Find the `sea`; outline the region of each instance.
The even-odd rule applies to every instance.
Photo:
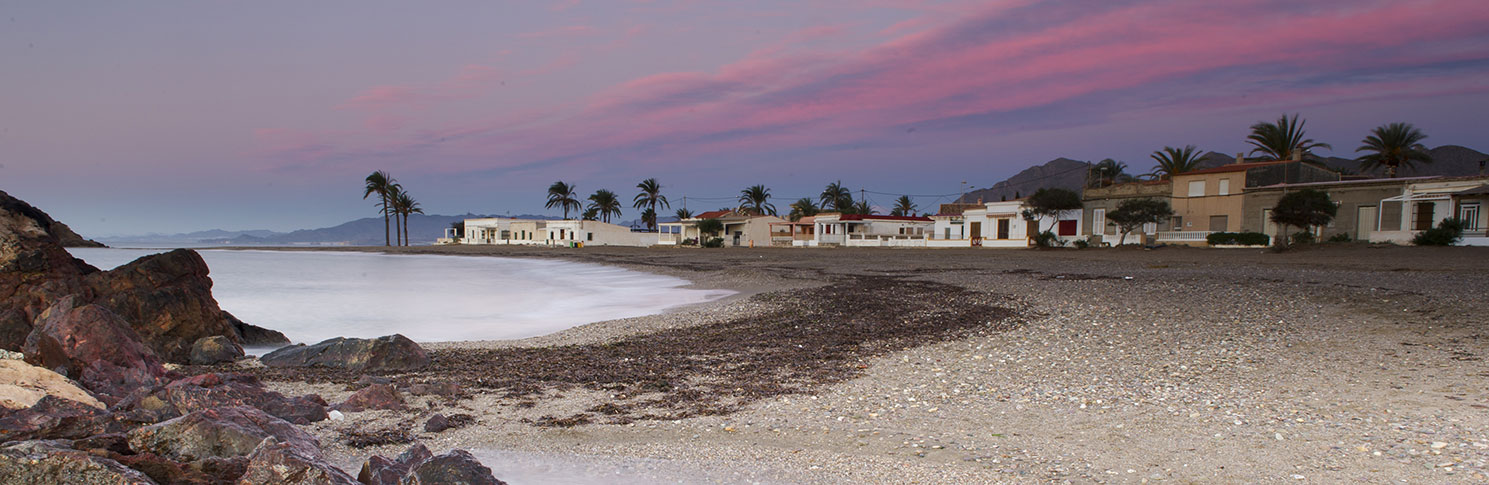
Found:
[[[245,322],[282,332],[296,343],[312,343],[339,336],[364,338],[398,334],[423,342],[517,339],[544,335],[593,322],[656,314],[683,306],[716,300],[734,293],[727,290],[689,288],[688,280],[603,265],[552,260],[478,256],[404,255],[353,252],[200,249],[200,253],[209,266],[214,295],[221,307]],[[71,254],[101,269],[111,269],[147,255],[170,249],[72,248]]]

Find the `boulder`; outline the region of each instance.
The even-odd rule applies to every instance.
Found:
[[[402,335],[393,335],[370,339],[336,337],[311,345],[299,345],[282,348],[260,357],[261,362],[270,367],[319,367],[369,372],[418,370],[428,365],[430,360],[425,351],[417,344]]]
[[[21,409],[33,406],[43,397],[50,396],[71,400],[100,409],[105,408],[104,404],[63,376],[46,368],[31,365],[22,361],[9,359],[0,359],[0,407],[11,409]]]
[[[31,484],[128,485],[154,485],[154,481],[141,472],[129,468],[112,459],[69,448],[62,441],[19,441],[0,446],[0,483]]]
[[[209,373],[176,380],[162,387],[133,395],[115,408],[129,413],[132,420],[150,423],[162,421],[193,412],[221,406],[250,406],[295,424],[307,424],[327,419],[327,403],[317,395],[290,397],[265,389],[253,375],[234,373]]]
[[[252,325],[241,321],[229,313],[223,312],[238,336],[238,342],[245,346],[278,346],[287,345],[292,342],[281,332]]]
[[[245,472],[237,482],[241,484],[274,484],[360,485],[357,481],[343,471],[326,463],[318,456],[307,455],[299,448],[270,437],[258,445],[249,456],[248,464]]]
[[[129,454],[134,453],[129,447],[127,436],[121,433],[106,433],[73,440],[71,448],[83,451],[87,451],[106,456],[110,453]]]
[[[107,456],[125,466],[143,473],[157,483],[177,485],[207,485],[213,483],[212,479],[205,474],[186,465],[152,453],[124,454],[108,454]]]
[[[421,443],[416,443],[393,460],[377,455],[370,456],[360,470],[357,480],[366,485],[398,485],[409,473],[414,467],[427,461],[433,457],[432,453]]]
[[[120,422],[109,412],[91,405],[52,396],[45,396],[30,408],[9,412],[0,418],[0,442],[20,440],[51,439],[76,439],[106,433],[118,432],[124,430],[125,424]]]
[[[227,458],[250,455],[265,438],[273,437],[286,446],[295,447],[301,454],[317,459],[321,458],[319,443],[315,438],[288,422],[248,406],[231,406],[198,411],[170,420],[130,431],[127,435],[132,449],[138,452],[149,452],[180,461],[195,461],[212,457]]]
[[[405,403],[399,393],[393,386],[386,384],[374,384],[354,393],[344,402],[336,406],[336,410],[344,412],[357,412],[369,410],[402,410],[406,409]]]
[[[458,449],[431,458],[416,466],[403,482],[427,485],[438,484],[501,485],[506,485],[503,481],[496,479],[490,469],[482,464],[467,451]]]
[[[221,363],[232,362],[245,355],[243,348],[237,343],[225,336],[218,335],[200,338],[192,344],[189,361],[192,365],[211,365]]]
[[[35,318],[58,298],[84,291],[82,280],[85,275],[98,272],[97,269],[74,257],[62,247],[72,233],[39,209],[0,191],[0,348],[17,350],[21,348]]]
[[[236,342],[239,331],[211,295],[212,282],[208,275],[208,266],[197,252],[185,249],[178,249],[169,252],[145,256],[112,270],[87,275],[87,283],[97,297],[93,302],[107,307],[131,323],[144,342],[166,361],[177,363],[188,363],[193,342],[204,337],[225,336]]]
[[[28,362],[51,369],[79,381],[106,402],[113,402],[142,387],[146,388],[166,383],[166,372],[160,360],[151,349],[143,345],[129,325],[116,314],[104,307],[97,305],[74,306],[75,297],[65,297],[41,314],[36,325],[26,339],[23,349]]]
[[[462,427],[470,424],[474,421],[474,417],[468,414],[457,414],[447,417],[442,414],[436,413],[427,420],[424,426],[426,432],[438,433],[450,429]]]

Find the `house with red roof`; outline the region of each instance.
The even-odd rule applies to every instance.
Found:
[[[815,215],[813,232],[814,238],[812,246],[831,245],[862,247],[926,247],[925,242],[934,224],[931,218],[923,216],[898,216],[867,214],[850,214],[829,213]]]

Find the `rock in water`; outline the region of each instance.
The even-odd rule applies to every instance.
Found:
[[[194,365],[211,365],[221,363],[232,362],[245,355],[243,348],[226,336],[217,335],[201,338],[192,344],[190,356],[190,363]]]
[[[354,393],[344,402],[336,406],[336,410],[344,412],[357,412],[369,410],[402,410],[406,409],[405,403],[397,390],[389,384],[374,384]]]
[[[316,439],[292,424],[248,406],[231,406],[194,412],[181,417],[130,431],[128,435],[131,448],[139,452],[149,452],[180,461],[194,461],[212,457],[225,458],[250,455],[267,438],[272,437],[285,446],[293,448],[300,454],[317,460],[321,459],[319,443]]]
[[[401,335],[392,335],[371,339],[337,337],[312,345],[300,345],[282,348],[260,357],[261,362],[270,367],[322,367],[361,371],[399,371],[418,370],[428,365],[430,360],[425,351],[411,340]]]
[[[296,447],[271,437],[264,440],[250,455],[247,469],[237,483],[250,484],[360,485],[356,480],[341,470],[324,462],[317,456],[308,456]]]
[[[238,340],[242,345],[255,346],[289,345],[291,342],[283,333],[245,323],[225,311],[224,314],[237,333]]]
[[[152,350],[140,343],[139,338],[125,321],[106,308],[96,305],[86,305],[74,308],[74,297],[66,297],[40,315],[36,326],[26,340],[23,348],[28,362],[52,369],[78,381],[109,403],[115,402],[132,392],[165,383],[166,372],[159,359]]]
[[[0,359],[0,407],[11,409],[24,409],[34,405],[45,396],[51,396],[67,399],[100,409],[105,408],[104,404],[63,376],[46,368],[32,365],[18,360]]]
[[[23,441],[9,443],[0,448],[0,483],[27,484],[138,485],[152,485],[156,483],[143,473],[129,468],[113,460],[69,448],[61,441]]]
[[[95,302],[108,307],[131,323],[144,342],[167,362],[188,363],[192,344],[202,337],[227,336],[236,342],[238,331],[211,295],[212,280],[208,277],[208,267],[199,254],[192,250],[178,249],[169,252],[145,256],[112,270],[87,276],[88,284],[99,297]]]

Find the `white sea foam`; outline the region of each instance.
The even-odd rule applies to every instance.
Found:
[[[417,341],[511,339],[542,335],[591,322],[660,313],[674,307],[719,299],[733,292],[684,288],[687,280],[600,265],[559,261],[492,257],[378,254],[374,253],[201,250],[214,282],[213,294],[223,308],[248,323],[281,331],[297,342],[315,342],[336,336],[371,337],[399,333]],[[162,249],[79,249],[69,250],[76,256],[103,269],[109,269]]]

